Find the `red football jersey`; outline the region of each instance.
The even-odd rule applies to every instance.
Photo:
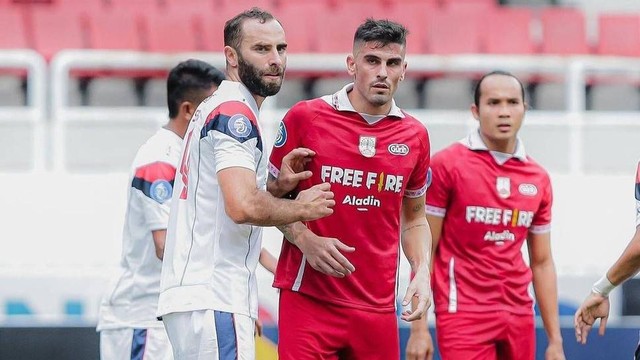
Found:
[[[521,248],[529,232],[542,233],[550,231],[552,192],[549,176],[544,169],[524,153],[524,149],[520,141],[513,157],[493,153],[487,150],[478,133],[474,132],[464,139],[435,154],[431,161],[432,179],[427,198],[427,214],[444,217],[441,236],[434,259],[433,288],[436,313],[464,311],[477,312],[502,310],[522,314],[532,314],[533,300],[528,288],[533,276],[522,255]]]
[[[430,154],[429,138],[425,127],[418,121],[394,106],[389,115],[371,124],[353,110],[348,100],[345,86],[339,93],[296,104],[284,117],[270,159],[269,170],[276,177],[284,156],[294,148],[307,147],[318,153],[306,167],[314,173],[311,178],[300,183],[297,190],[303,190],[321,182],[329,182],[335,195],[336,204],[333,215],[306,224],[317,235],[336,238],[348,245],[355,247],[355,252],[344,254],[357,270],[345,278],[331,277],[318,272],[306,263],[304,256],[297,247],[284,240],[276,272],[274,286],[300,292],[324,301],[345,306],[381,312],[394,311],[400,239],[400,214],[403,197],[419,197],[425,193]]]

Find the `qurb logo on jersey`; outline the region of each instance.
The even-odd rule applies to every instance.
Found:
[[[409,147],[405,144],[391,144],[387,147],[390,154],[404,156],[408,154],[409,152]]]

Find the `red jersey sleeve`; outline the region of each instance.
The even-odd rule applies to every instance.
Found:
[[[427,129],[420,125],[423,128],[418,133],[420,144],[420,152],[417,156],[416,165],[410,176],[404,196],[414,198],[419,197],[425,194],[428,185],[427,182],[428,174],[430,163],[430,143]]]
[[[551,217],[551,211],[553,199],[551,182],[547,174],[545,174],[544,182],[542,184],[542,196],[539,208],[536,212],[529,231],[533,233],[545,233],[550,231]]]
[[[270,175],[277,178],[282,164],[282,158],[294,149],[300,146],[300,133],[297,125],[301,122],[299,119],[303,120],[305,116],[304,103],[298,103],[291,108],[285,115],[282,121],[280,122],[274,145],[271,152],[268,166]]]
[[[444,217],[448,206],[451,192],[450,190],[453,185],[452,180],[452,176],[445,160],[447,153],[443,151],[434,155],[431,161],[430,171],[431,181],[427,191],[426,202],[426,213],[430,215]]]

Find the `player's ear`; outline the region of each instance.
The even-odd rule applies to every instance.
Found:
[[[183,101],[180,105],[180,109],[182,114],[183,114],[186,121],[189,122],[195,112],[197,107],[192,103],[189,101]]]
[[[238,55],[236,51],[236,50],[229,46],[225,46],[224,49],[224,53],[226,60],[227,64],[228,64],[232,67],[236,67],[238,64]]]
[[[356,67],[354,55],[350,54],[347,56],[346,62],[348,74],[352,76],[355,75]]]
[[[479,111],[478,106],[474,103],[473,102],[470,108],[471,112],[473,116],[476,120],[479,120]]]

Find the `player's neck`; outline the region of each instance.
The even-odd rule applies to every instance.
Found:
[[[187,129],[188,123],[186,124],[180,124],[178,120],[179,119],[171,119],[168,123],[163,126],[163,128],[173,132],[181,138],[184,138]]]
[[[499,152],[507,154],[515,154],[517,142],[515,138],[509,139],[490,139],[482,134],[480,134],[481,137],[488,150],[493,151]]]

